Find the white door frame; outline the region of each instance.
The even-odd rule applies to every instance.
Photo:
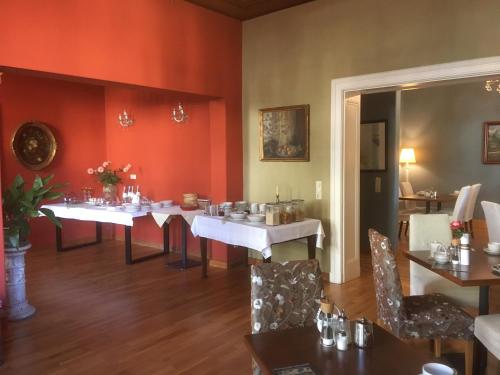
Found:
[[[347,185],[355,186],[354,191],[345,191],[346,178],[353,179],[353,173],[348,174],[345,172],[355,167],[354,165],[346,165],[345,159],[346,152],[358,154],[350,160],[359,160],[359,153],[358,140],[346,136],[344,119],[345,115],[344,101],[349,93],[377,89],[404,89],[425,83],[477,77],[492,75],[500,75],[500,56],[468,60],[406,69],[335,79],[331,83],[331,142],[330,159],[330,227],[331,238],[330,257],[330,282],[337,283],[343,283],[357,276],[349,275],[345,268],[345,260],[350,252],[359,252],[359,240],[352,238],[346,238],[345,233],[352,232],[356,228],[345,228],[349,225],[354,225],[352,220],[345,221],[346,215],[351,214],[345,212],[344,207],[352,207],[359,198],[359,181],[350,180]],[[355,222],[359,223],[359,209],[354,214],[356,218]],[[359,134],[359,129],[355,130],[352,134]],[[359,228],[357,235],[359,239]]]

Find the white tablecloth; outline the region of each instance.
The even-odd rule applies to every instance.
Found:
[[[64,203],[60,203],[58,204],[51,204],[43,205],[42,208],[46,208],[52,210],[56,217],[69,219],[73,219],[87,221],[93,221],[119,224],[129,226],[133,226],[133,218],[145,216],[149,213],[146,211],[133,212],[117,211],[110,211],[104,206],[94,206],[87,204],[74,204],[68,205]]]
[[[177,216],[179,215],[183,217],[186,222],[191,226],[195,216],[203,214],[204,211],[202,210],[185,211],[180,208],[181,207],[177,205],[175,206],[158,209],[153,210],[151,213],[155,221],[159,227],[162,227],[165,222],[169,223],[172,220],[173,216]]]
[[[191,230],[194,236],[199,236],[218,241],[228,244],[250,248],[262,252],[264,258],[268,258],[272,255],[271,246],[273,244],[297,239],[313,235],[317,235],[317,240],[316,247],[321,248],[325,234],[320,220],[307,218],[303,221],[284,225],[270,226],[263,224],[253,224],[248,221],[236,221],[231,219],[199,215],[195,217],[191,226]]]

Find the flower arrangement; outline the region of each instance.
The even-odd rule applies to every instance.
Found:
[[[106,186],[107,185],[116,185],[121,182],[121,177],[117,174],[121,172],[127,173],[130,170],[132,166],[130,163],[122,167],[115,169],[111,169],[110,164],[111,166],[111,161],[104,161],[100,167],[94,168],[88,168],[86,172],[90,175],[96,175],[99,182]]]
[[[452,237],[455,238],[461,238],[465,230],[463,223],[460,221],[452,221],[450,225],[450,226],[452,233]]]

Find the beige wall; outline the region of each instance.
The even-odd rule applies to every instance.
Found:
[[[500,17],[500,2],[496,0],[419,0],[319,0],[245,22],[243,26],[243,102],[244,190],[245,198],[252,201],[267,201],[272,200],[275,186],[279,183],[283,198],[300,197],[308,201],[308,215],[322,219],[328,237],[329,222],[330,136],[330,88],[332,79],[368,73],[482,57],[500,55],[500,28],[497,21]],[[311,109],[311,162],[298,163],[259,162],[258,108],[310,103]],[[274,249],[272,256],[276,259],[305,257],[305,248],[294,245]],[[323,201],[314,201],[314,180],[323,180]],[[321,253],[323,271],[329,271],[329,255],[327,250]]]

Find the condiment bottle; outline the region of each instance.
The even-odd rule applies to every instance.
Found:
[[[469,265],[470,263],[470,234],[468,233],[463,233],[462,237],[460,239],[460,264],[463,265]]]

